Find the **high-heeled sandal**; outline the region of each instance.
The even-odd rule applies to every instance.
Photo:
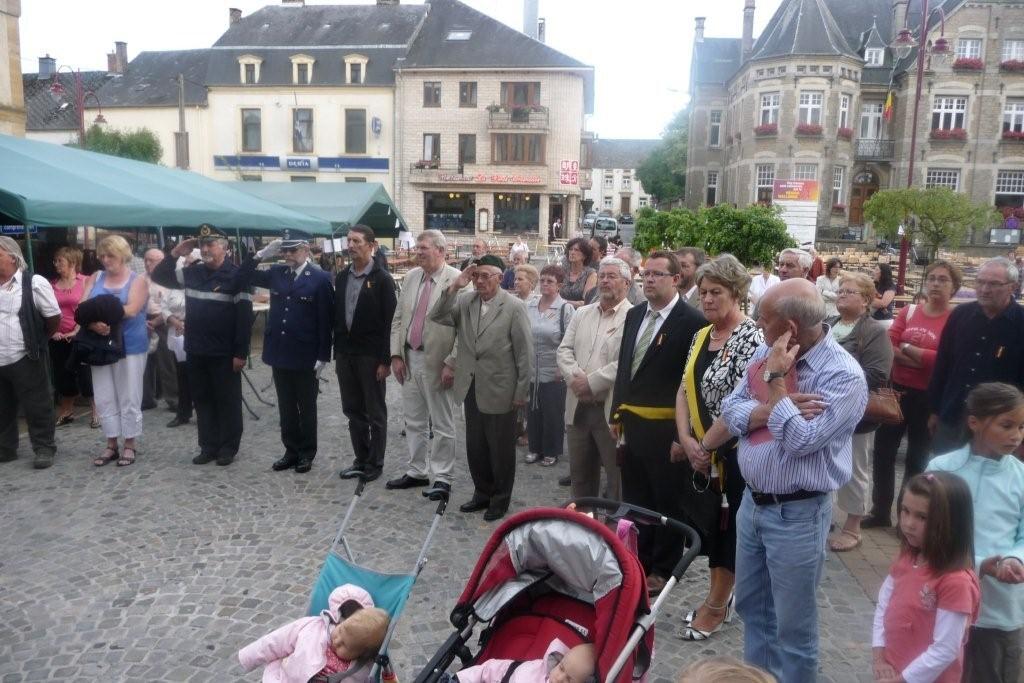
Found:
[[[124,447],[123,451],[120,457],[117,461],[117,466],[121,467],[133,465],[137,456],[137,450],[133,447]],[[131,457],[127,456],[129,451],[131,452]]]
[[[696,628],[690,623],[678,632],[677,636],[684,640],[697,642],[707,640],[715,633],[721,630],[724,626],[732,621],[734,605],[734,595],[730,595],[729,599],[725,605],[712,605],[705,600],[704,605],[709,609],[717,611],[724,609],[725,613],[723,620],[714,628],[708,631],[704,631]],[[696,610],[691,614],[696,614]]]
[[[98,467],[103,466],[115,461],[119,459],[119,452],[117,447],[111,447],[107,446],[101,455],[96,457],[92,462],[93,465]]]

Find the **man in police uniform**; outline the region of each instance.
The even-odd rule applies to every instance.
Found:
[[[183,240],[154,270],[151,277],[159,285],[185,291],[187,328],[184,344],[188,359],[188,377],[196,408],[200,453],[191,461],[198,466],[214,461],[221,466],[231,465],[238,452],[243,429],[242,415],[241,372],[248,356],[253,317],[251,297],[236,265],[227,256],[229,245],[227,235],[212,226],[201,225],[198,239]],[[189,254],[198,242],[202,261],[177,269],[178,258]]]
[[[330,360],[333,320],[334,290],[329,276],[309,261],[309,235],[293,230],[285,230],[283,239],[273,241],[240,267],[249,284],[270,289],[270,307],[265,331],[262,358],[272,369],[280,413],[281,437],[286,453],[271,466],[275,472],[294,468],[298,474],[310,471],[317,449],[317,403],[319,374]],[[279,252],[283,256],[284,264],[271,266],[270,270],[256,270],[260,261],[275,257]]]

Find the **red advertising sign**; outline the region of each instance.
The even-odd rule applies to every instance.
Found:
[[[817,203],[819,199],[819,185],[818,181],[810,180],[775,180],[773,187],[773,201],[780,202],[806,202]]]

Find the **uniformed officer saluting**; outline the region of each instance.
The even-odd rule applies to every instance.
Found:
[[[166,287],[185,290],[187,328],[184,344],[187,355],[188,377],[196,408],[200,453],[191,461],[198,466],[213,461],[222,466],[231,464],[238,452],[243,429],[240,373],[248,355],[253,318],[251,297],[236,265],[226,257],[229,244],[227,235],[212,226],[202,225],[199,231],[200,238],[181,241],[171,253],[172,258],[164,259],[151,274],[152,280]],[[176,268],[178,258],[191,252],[198,242],[202,261],[182,268]]]
[[[271,367],[277,393],[284,455],[271,465],[274,471],[281,471],[293,468],[300,474],[310,471],[317,449],[317,413],[318,377],[324,366],[330,361],[333,319],[334,293],[329,276],[309,261],[309,235],[293,230],[285,230],[283,239],[273,241],[241,266],[241,271],[250,284],[270,289],[270,308],[265,331],[262,360]],[[272,266],[269,270],[255,270],[259,262],[276,256],[280,251],[285,264]]]

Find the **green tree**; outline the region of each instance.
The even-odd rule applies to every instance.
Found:
[[[994,208],[972,202],[967,196],[945,188],[904,188],[878,191],[864,204],[864,216],[872,225],[876,233],[891,241],[899,240],[899,226],[904,226],[905,236],[913,243],[916,239],[932,251],[942,247],[954,248],[961,245],[970,230],[987,228],[1000,222],[1000,217]]]
[[[661,248],[676,249],[683,246],[694,246],[702,248],[710,254],[731,253],[746,265],[772,262],[778,252],[787,247],[796,246],[776,208],[761,206],[751,206],[740,209],[725,204],[712,207],[703,207],[695,212],[688,209],[676,209],[665,212],[657,212],[649,208],[642,209],[638,214],[633,246],[642,253]]]
[[[663,132],[661,143],[640,165],[636,170],[637,177],[647,193],[651,194],[660,202],[683,196],[685,189],[685,174],[687,154],[687,140],[689,117],[687,110],[683,109],[675,115]]]
[[[163,150],[158,138],[151,130],[144,128],[126,131],[110,130],[105,130],[98,125],[93,125],[86,133],[84,149],[91,151],[157,164],[162,156]]]

